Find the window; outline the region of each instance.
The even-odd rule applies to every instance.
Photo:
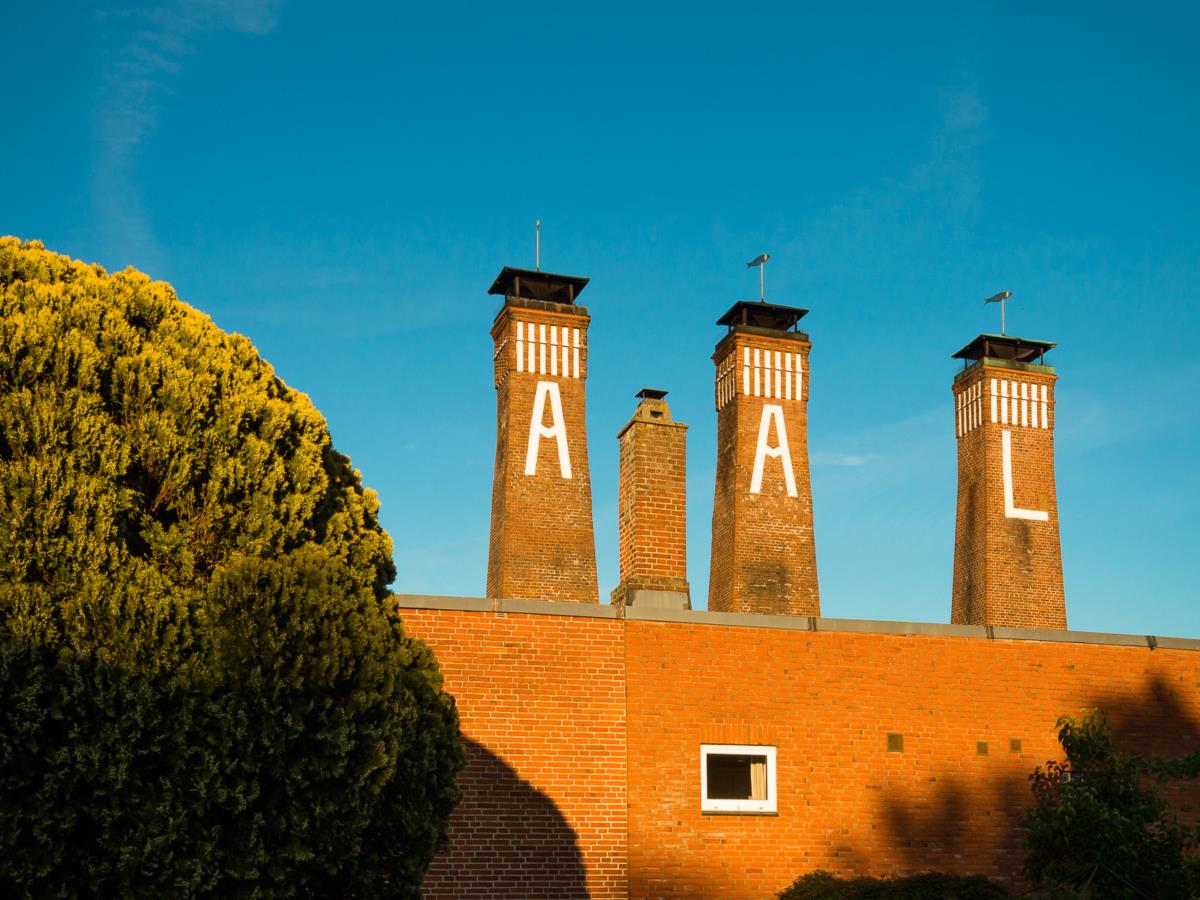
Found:
[[[776,748],[772,746],[744,745],[701,745],[701,807],[703,812],[737,813],[775,813],[777,809],[776,786]]]

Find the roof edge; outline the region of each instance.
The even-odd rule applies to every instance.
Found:
[[[734,613],[628,607],[558,601],[392,594],[399,609],[486,612],[499,614],[572,616],[582,618],[626,619],[640,621],[833,633],[865,633],[1104,645],[1192,651],[1200,651],[1200,639],[1164,636],[990,626]]]

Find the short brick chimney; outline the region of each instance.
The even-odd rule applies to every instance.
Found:
[[[636,395],[640,401],[630,421],[619,431],[619,486],[618,509],[620,585],[610,594],[613,605],[681,609],[690,609],[690,591],[687,579],[686,540],[686,424],[672,421],[665,391],[645,388]]]
[[[812,342],[795,326],[808,310],[760,302],[739,301],[717,322],[728,329],[712,356],[716,367],[715,399],[718,416],[717,474],[714,502],[709,609],[715,611],[802,615],[820,615],[807,438],[808,359]]]
[[[487,585],[488,597],[599,603],[585,421],[588,310],[575,302],[589,279],[504,267],[488,293],[503,296],[504,304],[490,329],[494,342],[494,375],[497,394],[497,433]]]
[[[1054,469],[1055,369],[1044,364],[1044,354],[1056,344],[984,333],[953,356],[964,360],[964,369],[954,380],[955,427],[958,446],[958,490],[951,622],[965,624],[1052,628],[1067,628]]]

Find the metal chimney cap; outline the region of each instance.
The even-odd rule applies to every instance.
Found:
[[[1042,356],[1057,345],[1052,342],[1016,337],[1009,335],[981,334],[952,356],[952,358],[968,360],[978,360],[986,357],[1010,360],[1018,362],[1032,362]]]
[[[545,301],[572,305],[589,282],[587,277],[573,276],[505,266],[487,292],[493,295],[517,296],[532,300]]]

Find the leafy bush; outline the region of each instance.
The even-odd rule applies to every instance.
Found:
[[[962,876],[934,873],[929,873],[893,878],[856,877],[841,879],[826,871],[817,871],[800,877],[788,888],[777,896],[782,900],[972,900],[999,900],[1010,896],[1001,885],[982,876]]]
[[[414,896],[457,796],[453,780],[462,760],[455,713],[427,647],[404,634],[386,588],[394,576],[390,541],[378,523],[378,502],[343,456],[333,450],[325,423],[306,398],[285,386],[243,337],[226,334],[160,284],[132,270],[112,275],[12,238],[0,238],[0,860],[0,894],[7,896]]]
[[[1079,720],[1067,716],[1058,720],[1058,737],[1067,759],[1048,762],[1030,777],[1035,803],[1024,815],[1027,875],[1036,883],[1067,887],[1077,890],[1080,896],[1115,898],[1152,896],[1158,898],[1193,897],[1200,891],[1195,862],[1184,855],[1195,846],[1196,834],[1181,825],[1153,783],[1158,778],[1196,777],[1197,757],[1174,760],[1146,758],[1117,751],[1102,712],[1088,709]]]

